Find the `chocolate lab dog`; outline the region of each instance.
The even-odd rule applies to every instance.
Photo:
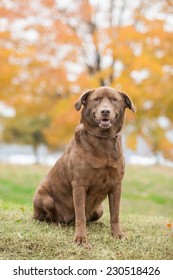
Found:
[[[135,108],[131,100],[126,93],[114,89],[109,87],[99,87],[99,88],[86,91],[75,103],[75,107],[78,112],[83,105],[81,116],[81,122],[77,127],[75,131],[74,136],[66,148],[63,154],[39,186],[35,193],[33,201],[34,207],[34,218],[41,221],[44,220],[51,222],[59,223],[63,222],[67,223],[75,221],[75,234],[74,241],[80,244],[87,245],[86,222],[98,220],[103,215],[102,202],[108,194],[109,201],[111,232],[113,237],[123,237],[123,233],[120,228],[119,223],[119,214],[121,191],[121,186],[124,173],[124,158],[122,149],[121,130],[123,126],[125,109],[128,108],[135,113]]]

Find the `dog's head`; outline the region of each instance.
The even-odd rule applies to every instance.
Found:
[[[80,97],[75,103],[75,107],[77,111],[81,109],[82,105],[84,106],[83,111],[85,118],[91,126],[98,126],[103,129],[107,129],[114,125],[118,124],[123,118],[125,109],[128,108],[134,112],[137,111],[132,101],[129,96],[125,93],[114,89],[109,87],[99,87],[99,88],[86,91]]]

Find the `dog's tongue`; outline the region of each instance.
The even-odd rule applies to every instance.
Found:
[[[110,120],[106,119],[105,119],[101,120],[101,121],[99,125],[101,128],[107,128],[111,127],[111,125]]]

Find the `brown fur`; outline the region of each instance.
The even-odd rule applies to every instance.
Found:
[[[80,244],[87,245],[86,222],[99,219],[102,215],[103,211],[101,203],[107,195],[109,199],[111,232],[113,236],[121,238],[123,234],[119,226],[119,211],[121,192],[121,185],[124,173],[124,159],[120,132],[122,128],[124,119],[124,112],[127,107],[134,112],[135,108],[130,98],[123,92],[107,87],[101,87],[86,92],[76,101],[75,106],[76,110],[80,110],[83,104],[81,115],[81,122],[77,127],[75,131],[74,136],[61,157],[55,164],[36,191],[33,201],[34,207],[34,218],[40,220],[45,220],[57,223],[62,222],[68,223],[74,220],[76,227],[74,241]]]

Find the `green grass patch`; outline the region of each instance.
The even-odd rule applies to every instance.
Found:
[[[122,212],[126,214],[129,213],[133,213],[149,215],[167,216],[172,215],[173,211],[173,175],[172,177],[173,170],[169,168],[158,166],[147,167],[137,166],[127,166],[125,176],[123,182],[122,205]],[[0,164],[0,198],[5,201],[10,201],[18,204],[31,205],[33,195],[39,183],[47,173],[50,167],[35,165],[30,166],[8,165]]]
[[[122,208],[123,213],[133,213],[149,215],[157,215],[166,216],[173,215],[173,175],[173,169],[161,166],[149,166],[145,167],[139,166],[127,166],[125,176],[123,183]]]
[[[49,167],[37,166],[22,166],[8,165],[0,164],[0,259],[105,259],[173,259],[173,232],[165,227],[167,223],[173,223],[173,182],[172,169],[156,166],[151,167],[131,166],[126,166],[126,173],[123,182],[123,188],[121,208],[121,219],[123,230],[128,237],[128,240],[118,240],[114,239],[110,236],[109,213],[107,199],[104,204],[105,211],[101,220],[95,223],[91,223],[87,225],[88,237],[92,248],[86,249],[73,244],[74,226],[57,226],[57,225],[38,222],[32,219],[32,198],[36,188],[39,183],[48,171]]]
[[[15,203],[31,205],[32,199],[33,194],[37,186],[46,174],[47,173],[49,168],[47,167],[36,165],[29,166],[11,165],[7,165],[1,164],[0,167],[0,198],[6,201],[10,201]]]

